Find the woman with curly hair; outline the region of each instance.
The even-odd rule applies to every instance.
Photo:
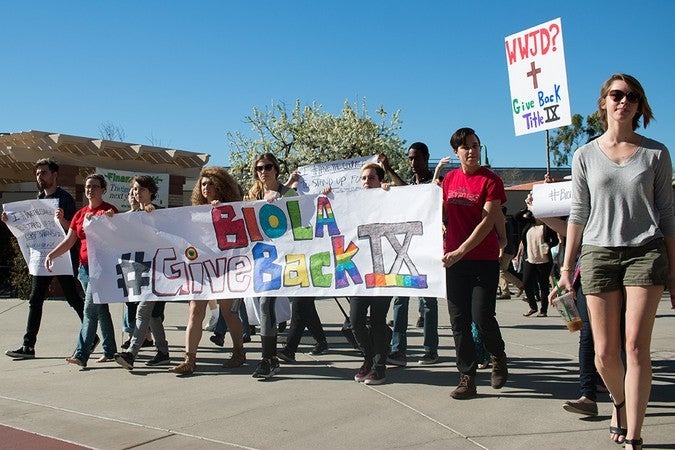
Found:
[[[240,186],[235,180],[223,167],[204,167],[192,192],[191,200],[193,206],[209,204],[216,205],[222,203],[242,201],[242,192]],[[206,307],[208,302],[204,300],[191,300],[189,318],[186,331],[185,356],[185,361],[169,370],[177,374],[186,375],[194,372],[196,363],[196,351],[202,336],[202,325],[205,315]],[[233,352],[231,358],[225,362],[224,367],[229,368],[239,367],[244,364],[246,360],[243,344],[242,324],[237,314],[241,299],[220,299],[220,310],[230,331],[233,344]]]

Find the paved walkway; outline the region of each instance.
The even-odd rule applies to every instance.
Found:
[[[588,419],[562,411],[562,401],[578,397],[577,334],[568,333],[560,317],[523,318],[527,305],[517,299],[498,301],[498,317],[507,346],[511,376],[505,388],[498,391],[489,387],[489,369],[478,374],[478,397],[464,402],[451,399],[448,394],[458,381],[447,310],[443,301],[440,307],[441,362],[434,366],[418,366],[415,359],[422,354],[422,330],[412,327],[409,334],[409,367],[388,369],[388,384],[371,387],[352,381],[361,359],[340,334],[341,314],[332,300],[316,302],[329,337],[330,353],[317,357],[310,357],[311,339],[304,338],[295,365],[283,365],[281,374],[268,381],[257,381],[250,376],[260,352],[259,336],[247,345],[249,364],[230,371],[221,367],[227,351],[211,345],[205,332],[198,355],[198,374],[180,378],[166,371],[166,367],[145,367],[142,362],[153,355],[145,349],[140,355],[136,370],[129,372],[112,363],[96,364],[93,358],[87,371],[63,362],[72,350],[80,327],[76,316],[64,301],[48,301],[45,307],[35,360],[16,361],[0,355],[0,425],[25,431],[19,433],[0,426],[0,448],[49,448],[70,443],[100,449],[151,448],[256,448],[260,449],[349,448],[539,449],[617,449],[608,436],[610,404],[606,394],[600,395],[600,416]],[[666,296],[660,303],[652,344],[654,383],[643,434],[647,448],[675,448],[675,315]],[[15,349],[22,341],[28,304],[16,299],[0,299],[0,350]],[[181,359],[188,305],[180,303],[167,305],[166,327],[173,361]],[[115,324],[121,326],[122,306],[112,305]],[[65,441],[46,444],[38,440],[45,436]],[[409,323],[415,324],[416,307],[411,304]],[[28,441],[18,441],[15,432]]]

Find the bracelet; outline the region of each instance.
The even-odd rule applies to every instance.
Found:
[[[564,267],[560,267],[560,271],[563,272],[570,272],[574,271],[574,268],[563,266]]]

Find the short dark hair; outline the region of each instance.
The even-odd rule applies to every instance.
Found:
[[[158,192],[158,188],[152,176],[146,175],[135,175],[131,181],[131,186],[136,181],[140,186],[149,190],[151,194],[151,200],[155,200],[157,192]]]
[[[85,180],[86,184],[86,180],[93,179],[98,180],[101,188],[106,190],[107,186],[107,182],[105,178],[102,174],[97,173],[93,173],[93,174],[88,175]]]
[[[42,158],[35,162],[34,167],[36,170],[39,166],[46,165],[47,165],[51,173],[60,171],[59,170],[59,165],[53,159],[49,158]]]
[[[453,150],[457,150],[461,145],[465,144],[466,140],[468,136],[474,135],[478,141],[480,146],[480,140],[479,138],[473,129],[466,127],[465,128],[461,128],[456,131],[452,136],[450,140],[450,144]]]
[[[414,143],[410,145],[408,150],[413,149],[422,152],[423,156],[427,159],[429,159],[429,151],[428,147],[425,143],[421,142],[414,142]]]

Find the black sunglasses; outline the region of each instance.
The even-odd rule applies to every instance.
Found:
[[[260,165],[255,167],[255,169],[257,172],[268,171],[273,170],[271,169],[275,166],[273,164],[269,163],[268,164]]]
[[[635,103],[639,102],[641,98],[639,94],[631,91],[629,92],[625,92],[621,90],[611,90],[608,94],[614,101],[618,103],[625,97],[628,103]]]

